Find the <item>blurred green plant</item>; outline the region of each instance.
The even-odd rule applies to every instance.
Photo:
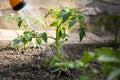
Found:
[[[99,72],[98,70],[93,67],[89,67],[89,63],[93,61],[93,60],[98,62],[102,62],[102,72],[106,75],[108,75],[108,79],[106,80],[120,80],[120,57],[119,59],[120,55],[120,48],[114,50],[113,48],[105,47],[101,48],[98,48],[92,51],[84,51],[83,53],[83,57],[80,59],[74,61],[72,60],[57,62],[54,63],[54,66],[58,67],[58,69],[61,68],[59,69],[63,68],[62,70],[66,69],[64,70],[66,70],[70,68],[70,69],[72,68],[77,69],[77,68],[81,70],[84,73],[80,75],[80,79],[85,80],[94,80],[92,79],[96,77]]]
[[[119,45],[120,45],[120,15],[108,15],[106,16],[102,16],[99,21],[97,25],[104,28],[106,30],[110,29],[114,35],[115,37],[115,43]]]
[[[44,21],[41,20],[39,16],[37,16],[37,18],[36,17],[35,15],[31,16],[33,15],[28,15],[23,17],[17,14],[8,14],[4,16],[5,20],[9,22],[15,21],[17,24],[19,28],[23,30],[23,34],[22,35],[18,35],[18,38],[16,38],[10,43],[15,46],[16,45],[20,48],[18,49],[25,48],[26,47],[28,43],[32,41],[34,46],[35,46],[35,47],[40,45],[42,41],[46,42],[47,44],[47,34],[45,32],[41,33],[36,32],[30,28],[36,27],[35,26],[36,24],[41,23],[42,26],[45,27],[45,25]],[[32,17],[36,18],[36,19],[33,20],[32,23],[29,24],[29,19],[34,18]]]
[[[56,8],[52,9],[51,9],[46,13],[45,18],[47,18],[50,14],[50,17],[54,19],[54,21],[49,25],[52,27],[56,27],[56,34],[55,38],[53,38],[55,41],[56,55],[50,59],[49,59],[47,63],[53,68],[54,68],[54,72],[59,72],[60,75],[61,71],[65,71],[67,70],[67,66],[64,63],[65,61],[69,61],[70,57],[69,59],[69,55],[68,57],[67,54],[64,54],[60,52],[60,49],[61,47],[67,39],[68,35],[66,29],[71,30],[75,23],[79,23],[80,29],[79,27],[78,32],[80,37],[80,41],[82,40],[85,35],[86,31],[87,31],[87,27],[84,20],[84,16],[81,12],[76,10],[77,9],[69,8],[68,7],[61,10]],[[63,66],[57,66],[58,63],[59,65],[59,63]],[[62,63],[63,62],[63,65]]]
[[[99,61],[97,62],[102,62],[103,63],[102,66],[102,71],[103,73],[108,75],[108,80],[120,80],[120,48],[119,48],[116,50],[112,49],[114,48],[102,47],[104,48],[100,48],[93,50],[95,51],[86,51],[84,52],[83,61],[82,62],[87,65],[89,64],[89,61],[90,63],[93,59]],[[91,55],[92,53],[92,57]],[[87,60],[84,60],[85,59]]]

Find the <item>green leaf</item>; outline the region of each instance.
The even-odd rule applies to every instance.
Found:
[[[75,68],[75,66],[74,62],[67,62],[67,66],[70,68]]]
[[[75,63],[75,68],[83,69],[83,68],[87,66],[88,65],[84,65],[84,62],[80,60],[76,60]]]
[[[16,45],[20,43],[20,38],[17,38],[13,40],[11,44],[14,45]]]
[[[62,38],[62,29],[59,29],[59,34],[58,32],[59,36],[59,39]]]
[[[20,28],[22,24],[23,21],[21,17],[20,16],[17,20],[18,27]]]
[[[29,31],[24,31],[23,34],[27,34],[31,32]]]
[[[113,70],[114,66],[111,66],[114,64],[112,62],[112,65],[109,63],[104,63],[102,66],[102,71],[104,74],[108,74],[109,73]]]
[[[65,23],[68,19],[70,17],[70,13],[69,12],[65,10],[61,10],[61,11],[58,16],[58,18],[62,18],[62,23]]]
[[[59,23],[58,21],[54,22],[49,25],[52,26],[57,27]]]
[[[42,45],[41,44],[42,42],[40,38],[37,38],[36,41],[36,46]]]
[[[78,12],[78,17],[80,21],[84,21],[84,15],[80,12]]]
[[[115,70],[114,70],[109,74],[108,79],[109,80],[120,80],[117,78],[120,78],[120,68],[119,68]]]
[[[83,38],[86,34],[86,28],[82,27],[80,27],[78,31],[79,33],[80,40],[81,42]]]
[[[70,16],[70,14],[68,12],[64,17],[63,15],[62,23],[65,23],[68,19]]]
[[[80,26],[84,26],[85,29],[86,26],[84,17],[80,12],[78,15],[78,21]]]
[[[69,23],[68,29],[69,29],[77,22],[78,18],[76,17],[77,18],[73,18]]]
[[[80,74],[80,79],[83,80],[91,80],[91,76],[88,74],[82,74],[81,76]]]
[[[62,30],[62,39],[66,38],[67,36],[66,32],[66,28],[63,27]]]
[[[85,65],[89,63],[95,56],[96,55],[92,52],[88,52],[86,51],[83,53],[84,55],[81,60],[84,64]]]
[[[64,71],[64,68],[60,67],[53,67],[53,70],[51,70],[52,73]]]
[[[55,8],[49,10],[48,11],[45,15],[45,18],[47,18],[50,14],[55,13],[57,13],[55,14],[59,13],[59,9]]]
[[[64,62],[63,61],[59,62],[55,62],[55,64],[53,65],[60,67],[66,67],[68,65]]]
[[[45,42],[47,43],[47,38],[48,40],[47,35],[45,32],[41,34],[41,37],[44,41]]]
[[[49,15],[53,13],[53,9],[51,9],[45,14],[45,18],[49,16]]]
[[[24,45],[28,43],[29,42],[25,37],[21,37],[21,41]]]
[[[102,54],[104,55],[102,55],[97,58],[99,60],[97,61],[106,62],[119,62],[119,60],[116,56],[112,55]]]
[[[23,35],[27,41],[31,41],[33,37],[33,36],[32,32],[28,31],[26,31],[22,34],[25,34]]]
[[[66,29],[63,27],[64,28],[59,28],[59,38],[65,39],[67,35],[66,33]]]
[[[67,13],[64,9],[60,11],[57,18],[61,18],[65,16]]]

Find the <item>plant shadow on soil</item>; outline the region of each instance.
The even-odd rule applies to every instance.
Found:
[[[78,69],[70,69],[63,74],[59,77],[57,78],[55,74],[51,73],[50,67],[44,66],[42,62],[46,60],[50,56],[55,54],[55,50],[53,46],[47,47],[49,46],[43,45],[41,47],[37,48],[30,47],[30,48],[26,50],[22,50],[20,53],[18,52],[16,47],[7,47],[1,50],[0,51],[0,80],[79,80],[79,78],[78,78],[82,72]],[[78,59],[81,58],[83,50],[89,50],[100,47],[105,46],[102,44],[66,44],[62,47],[61,51],[68,54],[68,55],[72,55],[74,59]],[[106,76],[102,75],[104,74],[99,73],[98,76],[95,77],[94,80],[106,80]],[[94,67],[100,70],[101,63],[91,62],[90,66]],[[105,45],[107,46],[111,46],[110,43],[109,45]]]

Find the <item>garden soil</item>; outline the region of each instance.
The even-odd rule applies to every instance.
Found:
[[[52,73],[50,67],[44,65],[43,62],[51,56],[55,55],[55,47],[53,46],[49,46],[43,45],[40,47],[35,48],[31,47],[27,48],[29,49],[18,51],[17,47],[7,46],[3,48],[1,48],[0,53],[0,80],[80,80],[79,77],[83,72],[78,69],[70,69],[65,72],[64,71],[60,77],[58,77]],[[83,54],[82,54],[84,50],[89,50],[106,45],[104,44],[65,44],[61,49],[62,53],[67,53],[68,55],[72,55],[74,59],[79,59],[81,58]],[[93,67],[99,70],[101,70],[101,63],[91,62],[90,67]],[[93,80],[106,80],[106,76],[102,74],[101,75],[101,71]],[[3,42],[0,42],[0,45],[7,45]],[[109,45],[106,46],[110,46],[110,43]]]

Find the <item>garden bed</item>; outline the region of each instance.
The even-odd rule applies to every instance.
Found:
[[[42,47],[36,48],[30,47],[26,50],[22,50],[21,52],[18,52],[17,47],[14,47],[8,46],[0,50],[0,80],[79,80],[80,73],[81,75],[82,73],[83,72],[78,69],[70,69],[66,72],[63,72],[61,76],[59,77],[52,73],[50,68],[49,67],[44,65],[43,62],[44,61],[49,57],[55,54],[55,50],[53,46],[49,46],[49,47],[45,45],[40,46]],[[74,59],[80,59],[83,54],[81,53],[85,50],[90,50],[98,47],[107,46],[111,46],[111,44],[106,44],[102,43],[104,44],[67,44],[63,45],[62,49],[61,49],[63,53],[67,53],[68,55],[72,55]],[[90,65],[90,67],[94,67],[98,69],[99,71],[101,68],[101,63],[92,62]],[[100,73],[93,79],[96,80],[106,80],[106,76]],[[5,43],[0,41],[1,45],[5,45]]]

